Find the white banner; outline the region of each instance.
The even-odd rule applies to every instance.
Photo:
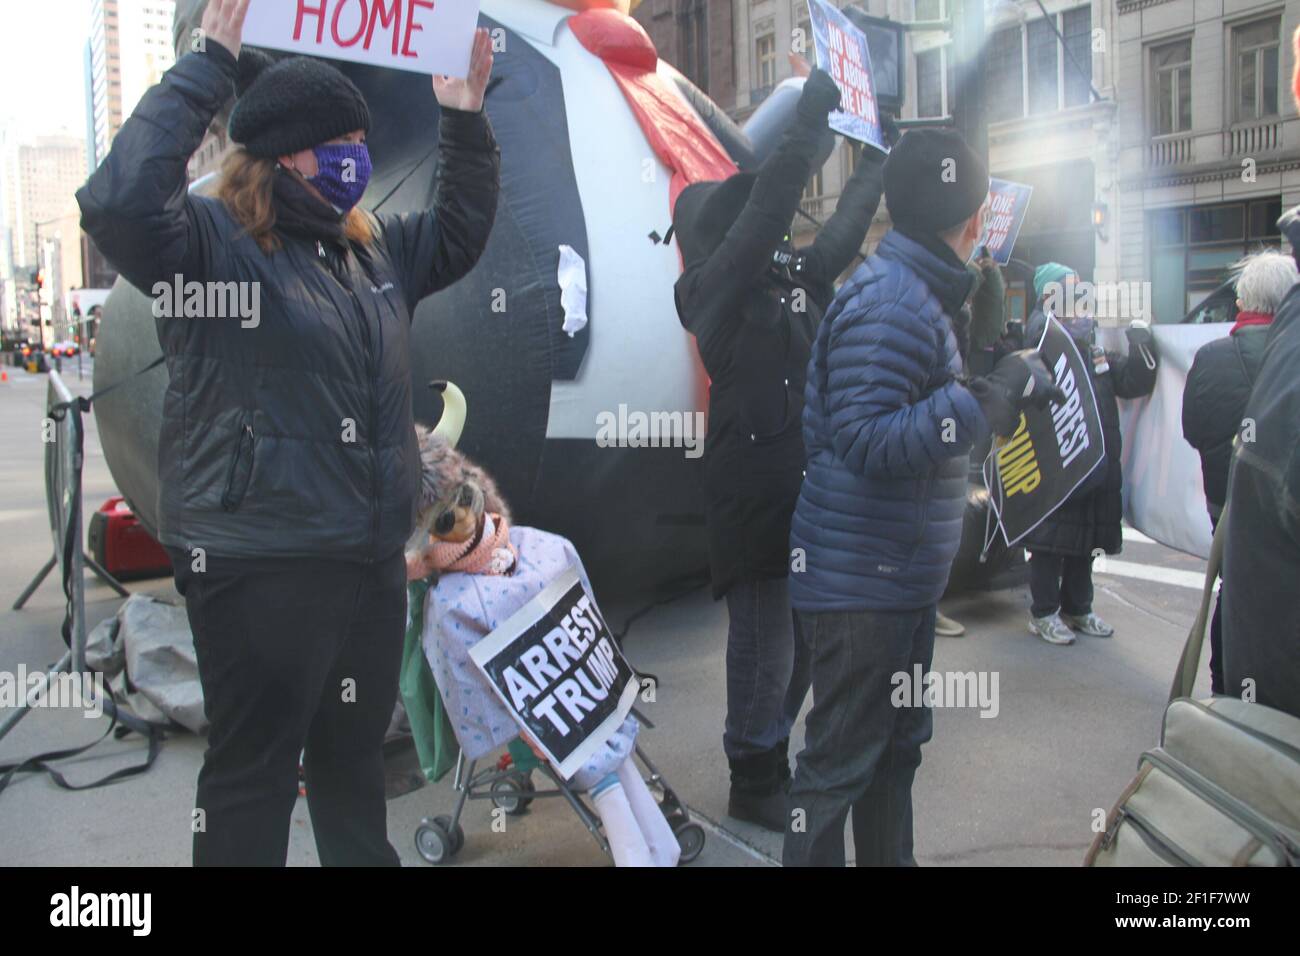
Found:
[[[432,75],[441,74],[464,78],[468,72],[474,33],[478,19],[480,0],[251,0],[242,37],[245,44]]]
[[[1119,402],[1123,447],[1125,517],[1133,527],[1166,546],[1208,559],[1211,540],[1211,529],[1204,492],[1199,454],[1183,439],[1181,422],[1182,400],[1187,376],[1197,350],[1208,342],[1228,335],[1231,324],[1161,325],[1151,327],[1161,363],[1153,393],[1145,399]],[[1106,344],[1112,349],[1120,347],[1108,331]]]

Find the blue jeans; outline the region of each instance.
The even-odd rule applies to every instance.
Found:
[[[844,825],[851,811],[856,862],[860,866],[914,865],[911,786],[921,759],[921,747],[932,735],[932,713],[928,707],[896,707],[892,701],[895,673],[912,675],[915,664],[928,673],[932,661],[936,607],[921,610],[798,614],[810,655],[814,704],[807,718],[805,749],[799,753],[789,797],[790,815],[782,853],[785,866],[843,866],[845,862]]]
[[[810,682],[809,659],[791,608],[787,578],[738,581],[726,594],[729,619],[726,662],[727,672],[727,711],[724,732],[724,750],[728,759],[737,760],[768,752],[788,736],[806,697]]]

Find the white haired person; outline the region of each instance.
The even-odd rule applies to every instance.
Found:
[[[1229,470],[1235,437],[1242,426],[1245,410],[1261,366],[1273,318],[1284,298],[1300,277],[1293,258],[1271,250],[1246,258],[1236,281],[1238,316],[1227,337],[1208,343],[1197,352],[1186,381],[1182,412],[1183,436],[1200,454],[1203,484],[1212,526],[1216,528],[1227,498]],[[1211,624],[1211,692],[1225,694],[1222,640],[1222,599],[1216,602]]]
[[[483,29],[476,35],[468,78],[435,77],[426,100],[409,104],[439,128],[436,199],[429,208],[375,215],[361,206],[372,166],[366,140],[371,115],[361,92],[342,72],[319,59],[240,54],[248,0],[210,0],[203,13],[204,50],[183,55],[124,122],[107,158],[77,195],[84,229],[127,281],[145,294],[178,281],[250,287],[261,304],[256,324],[218,317],[186,318],[154,309],[168,376],[159,446],[159,538],[168,550],[192,630],[210,733],[196,792],[195,865],[285,865],[301,755],[316,847],[322,865],[396,865],[399,857],[387,840],[383,742],[397,696],[406,609],[404,545],[413,529],[420,467],[413,424],[409,330],[418,302],[470,272],[487,244],[496,212],[501,161],[482,103],[492,66],[491,40]],[[238,91],[228,130],[234,144],[215,197],[187,191],[187,165],[217,114]]]

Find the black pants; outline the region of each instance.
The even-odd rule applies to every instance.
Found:
[[[1092,581],[1092,555],[1064,556],[1040,552],[1032,552],[1029,563],[1030,567],[1031,614],[1035,617],[1045,617],[1060,611],[1073,616],[1084,616],[1091,612],[1094,593]]]
[[[860,866],[914,866],[911,784],[921,761],[921,746],[932,737],[933,716],[930,708],[894,705],[895,675],[904,673],[910,682],[918,665],[922,674],[928,673],[933,655],[936,607],[919,610],[896,612],[799,613],[799,620],[811,657],[813,705],[807,717],[805,749],[799,753],[789,796],[789,817],[782,855],[785,866],[843,866],[845,862],[844,825],[850,811],[856,862]]]
[[[1211,674],[1211,694],[1226,694],[1225,685],[1222,634],[1222,605],[1223,583],[1220,576],[1220,582],[1211,619],[1209,633],[1211,646],[1209,667]],[[1218,518],[1211,516],[1212,531],[1217,530]]]
[[[173,555],[177,587],[186,600],[210,730],[197,788],[193,857],[194,865],[285,865],[291,815],[298,793],[298,760],[302,751],[309,808],[321,865],[398,865],[397,854],[387,840],[382,744],[395,705],[405,626],[405,562],[402,553],[372,565],[327,560],[245,561],[209,559],[206,570],[196,574],[187,555]]]

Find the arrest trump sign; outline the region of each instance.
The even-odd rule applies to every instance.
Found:
[[[427,74],[444,74],[462,78],[467,76],[479,10],[479,0],[251,0],[242,40],[250,45]]]

